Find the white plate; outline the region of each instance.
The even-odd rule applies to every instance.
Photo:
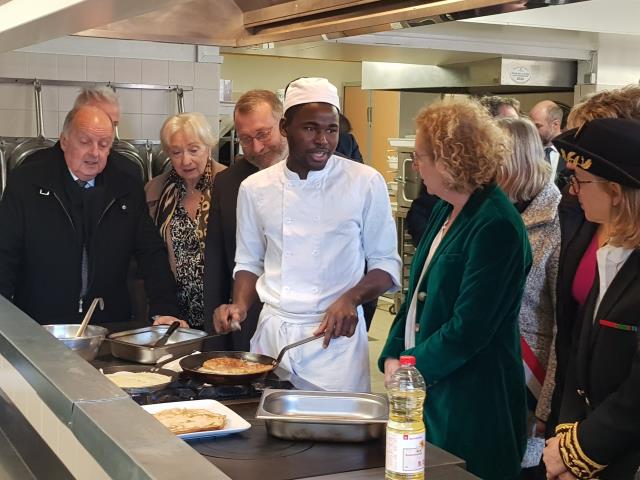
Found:
[[[226,416],[226,420],[224,428],[219,430],[196,432],[176,435],[183,439],[193,439],[209,437],[223,436],[247,430],[251,427],[251,424],[229,408],[214,400],[206,399],[201,400],[197,400],[146,405],[141,407],[151,414],[157,413],[161,411],[173,408],[202,409],[218,414],[222,414]]]

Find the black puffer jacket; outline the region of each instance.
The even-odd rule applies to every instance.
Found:
[[[15,170],[10,177],[5,195],[0,205],[0,292],[22,310],[40,323],[77,323],[82,316],[79,307],[81,284],[81,254],[82,250],[70,210],[70,202],[65,190],[65,175],[70,175],[60,148],[53,147],[43,152],[45,161],[32,162]],[[150,315],[177,315],[175,281],[169,267],[165,247],[149,216],[141,183],[108,163],[97,180],[103,190],[97,208],[99,215],[90,240],[89,276],[88,289],[84,299],[84,311],[93,298],[102,297],[105,302],[105,311],[96,311],[92,323],[125,322],[131,319],[131,309],[127,285],[127,272],[132,255],[138,261],[149,299]]]

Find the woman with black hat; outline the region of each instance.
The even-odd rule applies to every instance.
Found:
[[[573,349],[565,380],[556,435],[548,441],[544,453],[548,479],[632,479],[640,464],[640,361],[638,329],[640,325],[640,121],[608,118],[593,120],[556,138],[554,143],[567,163],[573,165],[575,174],[571,177],[571,191],[577,197],[588,221],[598,224],[598,232],[595,236],[596,275],[592,282],[587,282],[586,274],[574,289],[589,289],[573,334]]]

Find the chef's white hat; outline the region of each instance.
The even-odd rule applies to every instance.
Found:
[[[284,112],[296,105],[319,102],[331,104],[340,110],[339,96],[336,87],[325,78],[311,77],[301,77],[291,82],[286,88],[284,102]]]

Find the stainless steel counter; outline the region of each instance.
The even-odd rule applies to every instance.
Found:
[[[39,325],[0,295],[0,355],[28,382],[44,405],[65,425],[111,479],[173,479],[177,478],[228,479],[226,475],[204,459],[185,443],[178,439],[131,400],[127,394],[113,384],[90,365],[49,334]],[[175,462],[175,457],[180,457],[181,462]]]

